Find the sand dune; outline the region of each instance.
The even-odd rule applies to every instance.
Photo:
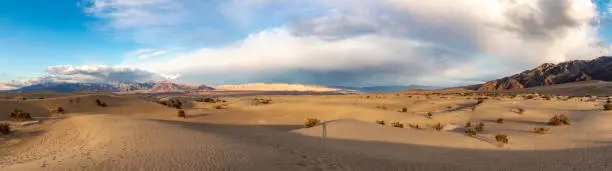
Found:
[[[17,129],[16,133],[0,138],[0,170],[608,170],[612,168],[607,163],[612,160],[612,151],[609,121],[612,121],[612,113],[601,110],[600,102],[583,102],[511,99],[487,100],[472,111],[471,107],[477,100],[457,96],[439,97],[411,96],[380,95],[264,96],[256,98],[270,98],[274,103],[266,105],[252,105],[252,97],[226,98],[228,109],[218,110],[210,103],[197,103],[187,111],[187,119],[175,118],[176,110],[133,96],[81,95],[81,105],[69,103],[70,96],[37,100],[15,101],[0,101],[3,110],[18,106],[37,108],[42,123]],[[464,125],[467,121],[485,123],[485,131],[474,137],[463,135],[463,127],[442,131],[433,130],[431,126],[440,123],[444,125]],[[50,119],[43,117],[45,105],[63,105],[69,112],[64,119]],[[326,125],[327,137],[322,139],[322,125],[303,129],[304,118],[316,118],[329,121]],[[567,115],[573,124],[568,126],[548,126],[547,122],[555,113]],[[374,120],[397,121],[406,124],[406,129],[374,124]],[[510,136],[510,143],[501,147],[493,138],[498,132]],[[550,133],[543,135],[532,132],[535,127],[550,127]],[[99,108],[92,103],[97,98],[110,104],[108,108]],[[513,112],[514,108],[525,108],[525,113],[521,115]],[[423,129],[408,128],[408,124],[419,124]],[[500,117],[506,121],[502,124],[494,123]],[[431,119],[425,117],[429,111],[434,113]],[[399,112],[405,107],[407,112]]]

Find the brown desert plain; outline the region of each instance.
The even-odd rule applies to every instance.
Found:
[[[60,93],[38,92],[0,95],[0,121],[10,124],[11,132],[0,136],[0,170],[12,171],[49,170],[260,170],[264,171],[289,170],[454,170],[612,170],[612,111],[603,110],[608,98],[531,95],[485,95],[470,93],[447,93],[443,94],[405,91],[401,93],[328,95],[267,95],[220,97],[211,101],[195,100],[206,96],[179,96],[170,98],[151,95],[137,95],[102,93]],[[159,104],[158,99],[172,99],[180,101],[186,116],[177,118],[178,109]],[[20,121],[8,117],[16,108],[31,114],[32,120]],[[548,122],[556,115],[568,116],[569,125],[552,125]],[[319,120],[311,127],[304,126],[307,119]],[[58,107],[63,107],[64,113],[49,114]],[[266,103],[257,99],[271,99],[270,103]],[[96,100],[105,103],[105,107],[96,104]],[[478,129],[480,123],[485,125]]]

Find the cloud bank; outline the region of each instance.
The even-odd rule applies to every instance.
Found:
[[[47,68],[44,75],[34,78],[23,80],[13,81],[0,85],[0,87],[4,87],[4,89],[12,89],[25,86],[47,83],[102,83],[125,82],[142,82],[154,80],[160,80],[171,79],[169,78],[155,73],[132,67],[108,66],[99,65],[97,66],[52,66]]]
[[[557,62],[576,59],[591,59],[609,53],[609,47],[601,42],[598,32],[599,14],[591,0],[509,0],[487,1],[468,0],[462,1],[448,0],[426,1],[402,0],[355,0],[348,3],[344,0],[261,0],[255,1],[235,0],[224,3],[204,4],[199,1],[143,0],[93,0],[87,8],[87,13],[105,20],[108,26],[118,32],[125,32],[135,36],[148,34],[152,31],[172,32],[181,31],[176,27],[193,26],[203,29],[213,28],[201,23],[215,23],[219,21],[213,17],[194,18],[196,11],[213,11],[210,15],[234,22],[250,25],[271,20],[281,19],[281,24],[250,33],[248,37],[233,43],[177,52],[161,50],[161,54],[126,60],[123,64],[159,73],[181,73],[181,80],[215,84],[224,83],[269,82],[295,82],[312,84],[361,85],[405,84],[452,85],[476,83],[522,71],[545,62]],[[192,30],[183,30],[183,34],[206,41],[208,34]],[[303,4],[305,11],[286,12],[296,4]],[[234,14],[227,9],[241,9],[241,13]],[[268,11],[266,18],[257,17],[264,11]],[[139,41],[155,41],[141,39],[135,38]]]

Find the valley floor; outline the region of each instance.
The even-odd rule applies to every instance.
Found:
[[[601,110],[603,102],[597,101],[523,99],[502,97],[489,99],[478,105],[475,97],[453,96],[413,96],[389,94],[367,94],[363,95],[287,96],[262,96],[257,98],[273,99],[271,104],[253,105],[253,97],[238,97],[226,98],[227,109],[216,109],[217,103],[195,103],[186,110],[187,118],[176,118],[176,110],[135,96],[80,95],[78,104],[72,101],[76,96],[20,101],[0,100],[0,112],[7,112],[17,107],[32,113],[40,123],[21,127],[16,125],[13,133],[0,136],[0,170],[283,170],[611,170],[612,152],[612,112]],[[468,121],[474,125],[483,122],[485,130],[472,137],[464,135],[464,126]],[[560,126],[551,126],[547,124],[550,118],[556,114],[569,116],[572,125]],[[322,137],[323,125],[304,129],[304,121],[307,117],[326,121],[326,138]],[[65,107],[68,114],[48,118],[47,107],[60,106]],[[509,143],[505,145],[498,143],[493,137],[498,134],[508,135]],[[546,134],[534,134],[534,128],[545,127],[551,130]],[[103,108],[93,105],[95,98],[108,103],[108,107]],[[388,124],[395,121],[405,124],[405,128],[395,128]],[[441,132],[432,128],[439,123],[445,128]],[[376,120],[385,120],[387,125],[377,125]],[[410,128],[408,124],[419,125],[420,129]],[[521,115],[515,111],[520,108],[526,110]],[[504,123],[496,123],[497,118],[504,118]]]

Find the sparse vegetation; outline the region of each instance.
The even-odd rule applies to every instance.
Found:
[[[162,101],[158,101],[158,103],[166,106],[178,109],[182,109],[182,107],[183,103],[178,99],[176,99],[172,98],[172,99]]]
[[[177,113],[177,117],[182,118],[186,118],[186,112],[185,111],[181,109],[182,110],[178,110]]]
[[[609,99],[608,102],[605,104],[603,106],[604,109],[602,110],[607,111],[612,110],[612,102],[611,104]]]
[[[472,126],[471,122],[467,122],[465,126],[467,128],[471,127]]]
[[[107,107],[107,104],[106,103],[101,101],[98,99],[96,99],[95,102],[97,106],[102,107]]]
[[[485,126],[483,122],[480,122],[475,128],[475,130],[479,132],[483,132],[484,130],[484,126]]]
[[[429,112],[426,116],[427,119],[433,119],[433,113]]]
[[[9,118],[15,120],[21,121],[26,120],[31,120],[32,118],[30,114],[30,113],[24,111],[19,109],[16,109],[10,113],[9,114]]]
[[[537,127],[539,128],[534,128],[534,132],[540,134],[545,134],[549,132],[549,128],[543,127]]]
[[[404,124],[401,123],[396,121],[394,122],[393,122],[390,124],[394,127],[399,128],[404,128]]]
[[[319,124],[320,124],[320,120],[312,118],[307,118],[309,119],[306,119],[305,123],[305,127],[308,128],[313,127]]]
[[[517,113],[521,115],[524,114],[525,110],[526,109],[521,108],[517,108],[516,114]]]
[[[496,141],[500,143],[507,144],[508,144],[509,140],[508,141],[508,136],[503,134],[497,134],[495,137]]]
[[[465,135],[472,137],[476,135],[477,134],[475,130],[471,128],[467,128],[465,131]]]
[[[444,128],[439,121],[436,125],[435,124],[433,128],[438,131],[440,131]]]
[[[266,104],[271,104],[272,102],[272,100],[270,99],[256,98],[254,99],[253,99],[252,103],[253,105]]]
[[[416,129],[421,129],[421,127],[417,124],[409,124],[409,127]]]
[[[63,114],[65,113],[65,110],[62,108],[64,107],[55,107],[57,108],[53,108],[50,113],[52,114],[50,115]]]
[[[383,120],[377,120],[376,123],[380,125],[385,125],[385,121]]]
[[[562,125],[570,125],[569,118],[567,116],[563,115],[556,115],[552,117],[549,122],[549,125],[553,125],[557,126]]]
[[[496,123],[503,124],[504,123],[504,119],[502,118],[498,118],[496,121]]]
[[[11,131],[10,125],[7,123],[0,123],[0,133],[4,135],[9,134]]]
[[[379,109],[381,109],[385,110],[388,108],[384,105],[380,105],[376,107]]]
[[[218,104],[220,105],[215,105],[214,108],[219,110],[226,109],[228,105],[226,104]]]
[[[201,98],[194,100],[198,102],[211,103],[216,103],[225,102],[227,101],[218,98],[214,98],[209,97],[205,98]]]
[[[404,107],[399,111],[405,113],[408,111],[406,107]]]

